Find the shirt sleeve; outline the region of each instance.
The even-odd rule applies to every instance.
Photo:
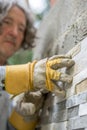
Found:
[[[0,90],[4,89],[5,87],[4,88],[5,79],[6,67],[4,66],[0,66]]]

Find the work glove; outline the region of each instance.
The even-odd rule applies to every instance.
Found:
[[[57,70],[64,67],[68,68],[74,65],[74,61],[69,58],[71,57],[63,56],[59,56],[57,55],[50,58],[43,59],[39,61],[35,61],[31,63],[25,64],[24,65],[6,66],[6,72],[5,83],[5,87],[6,91],[10,93],[11,94],[15,95],[19,94],[23,92],[32,91],[40,90],[41,89],[45,90],[50,91],[56,94],[56,95],[63,94],[64,90],[63,92],[57,85],[56,82],[60,81],[62,82],[71,83],[72,81],[72,76],[69,75],[65,73],[59,71]]]
[[[40,109],[42,106],[44,98],[42,92],[41,94],[42,89],[41,91],[33,92],[29,92],[23,93],[15,97],[14,99],[16,103],[14,107],[14,110],[13,110],[11,115],[9,119],[10,124],[16,128],[18,130],[25,130],[23,129],[30,130],[34,130],[37,124],[38,124],[39,114]]]
[[[34,117],[37,115],[38,115],[39,111],[42,106],[44,100],[44,96],[41,91],[43,90],[38,90],[40,91],[33,92],[29,92],[23,93],[19,95],[15,98],[13,99],[17,101],[14,102],[16,102],[15,109],[17,112],[23,116],[27,116]]]
[[[41,64],[39,60],[39,64],[38,62],[35,67],[36,67],[35,69],[37,72],[37,73],[35,72],[36,75],[33,75],[37,77],[37,80],[34,80],[38,82],[33,82],[38,86],[37,90],[39,87],[39,91],[31,92],[29,92],[23,93],[17,96],[16,99],[17,103],[16,101],[16,106],[15,108],[17,112],[23,116],[27,116],[32,117],[36,115],[38,116],[38,114],[43,104],[44,99],[45,95],[46,92],[48,92],[48,91],[44,91],[45,89],[40,89],[45,87],[44,84],[45,81],[43,83],[43,85],[41,81],[41,85],[37,83],[40,83],[37,74],[38,72],[40,73],[45,71],[41,69],[43,68],[39,68],[38,70],[38,66],[41,66],[42,61],[41,60]],[[61,56],[55,56],[51,58],[50,57],[48,64],[49,62],[48,67],[51,66],[51,62],[53,65],[52,61],[53,62],[52,60],[54,60],[54,62],[56,62],[55,59],[57,58],[61,59],[59,58],[62,58],[62,62],[55,64],[53,64],[55,65],[51,67],[53,67],[53,71],[51,70],[47,70],[50,72],[52,72],[57,69],[59,68],[66,67],[71,67],[69,66],[73,65],[74,62],[68,58]],[[47,78],[50,80],[49,83],[47,79],[46,84],[51,88],[46,89],[51,91],[53,90],[54,93],[60,97],[62,96],[63,97],[65,96],[65,92],[64,89],[59,86],[55,84],[55,80],[53,83],[50,79],[52,78],[50,77]],[[59,81],[66,82],[70,83],[72,79],[72,77],[64,73],[58,72],[58,74],[57,75],[61,73],[61,76]],[[40,78],[41,80],[41,75],[43,80],[43,76],[41,73],[40,76],[41,74]],[[53,89],[52,86],[53,87],[55,87],[54,91]],[[44,80],[45,80],[45,78],[44,76]],[[45,62],[46,58],[44,61]],[[45,63],[43,64],[45,65]],[[54,76],[56,76],[55,74]]]
[[[35,130],[35,128],[38,123],[38,119],[33,118],[31,121],[31,119],[27,120],[29,119],[26,119],[17,112],[14,110],[13,110],[8,122],[9,122],[10,125],[11,123],[11,127],[12,125],[15,129],[20,130]]]

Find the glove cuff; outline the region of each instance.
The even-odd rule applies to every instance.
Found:
[[[30,90],[34,88],[33,85],[33,76],[34,66],[36,62],[35,60],[33,63],[30,63],[22,65],[18,65],[6,66],[6,72],[5,83],[5,87],[6,91],[10,93],[10,94],[17,95],[23,92],[25,92]]]
[[[34,130],[38,122],[37,120],[29,121],[25,121],[23,117],[18,113],[14,110],[13,111],[9,119],[9,121],[13,126],[15,128],[18,130]]]
[[[37,61],[33,61],[35,62],[29,63],[29,90],[33,90],[34,89],[33,80],[34,67]]]

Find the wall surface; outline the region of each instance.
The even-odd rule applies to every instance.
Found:
[[[36,47],[34,50],[34,55],[33,59],[40,59],[45,57],[49,57],[55,54],[66,54],[66,53],[70,54],[75,62],[75,64],[72,68],[65,71],[73,76],[73,83],[67,86],[64,86],[66,91],[66,98],[62,99],[50,93],[48,95],[43,108],[41,116],[40,130],[87,130],[87,79],[87,37],[87,0],[57,0],[56,4],[53,7],[47,15],[43,20],[37,33],[38,40],[37,38],[35,41]]]
[[[33,59],[39,59],[43,58],[47,56],[51,56],[55,54],[62,54],[66,53],[77,44],[87,36],[87,0],[57,0],[55,4],[49,12],[43,19],[40,26],[38,31],[37,32],[37,37],[35,41],[36,47],[34,50],[34,55]]]
[[[71,85],[70,86],[66,86],[66,95],[65,99],[62,99],[58,97],[54,96],[50,93],[48,96],[46,102],[45,100],[45,105],[44,105],[42,114],[41,119],[41,130],[87,130],[87,65],[87,50],[87,38],[85,39],[72,49],[69,53],[70,54],[73,56],[73,60],[75,61],[75,65],[70,69],[66,71],[73,76],[73,81]]]

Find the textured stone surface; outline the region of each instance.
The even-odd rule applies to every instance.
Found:
[[[68,119],[73,117],[78,116],[79,110],[79,105],[68,109],[67,116],[68,114]]]
[[[57,0],[56,4],[55,5],[50,11],[46,17],[43,20],[37,33],[37,36],[41,38],[35,40],[35,43],[37,43],[36,47],[34,50],[34,55],[33,59],[40,59],[42,58],[51,56],[55,54],[66,54],[71,55],[74,61],[75,61],[75,65],[71,68],[68,69],[64,71],[73,76],[73,81],[70,85],[65,85],[66,97],[63,99],[58,98],[60,97],[53,96],[49,94],[45,102],[42,112],[42,116],[41,121],[42,119],[41,126],[41,130],[86,130],[87,128],[87,114],[86,110],[87,106],[87,59],[87,10],[87,0]]]
[[[70,108],[78,105],[82,103],[86,103],[87,101],[87,92],[86,92],[73,96],[71,96],[71,97],[67,99],[66,106],[68,108]]]
[[[42,21],[36,36],[40,38],[35,40],[35,44],[37,44],[36,48],[34,50],[34,55],[33,59],[40,59],[47,56],[51,56],[55,54],[64,54],[66,53],[78,43],[87,36],[87,9],[86,11],[87,5],[87,1],[85,0],[57,0],[56,4],[55,5],[50,11],[47,16],[44,17]]]
[[[87,91],[87,79],[84,80],[78,84],[76,86],[76,92],[77,94],[84,91]]]
[[[87,103],[83,103],[85,104],[80,104],[79,109],[79,116],[87,115]]]
[[[76,117],[69,120],[68,125],[68,130],[70,130],[81,129],[82,128],[83,129],[87,127],[87,116],[83,116],[81,117]]]

